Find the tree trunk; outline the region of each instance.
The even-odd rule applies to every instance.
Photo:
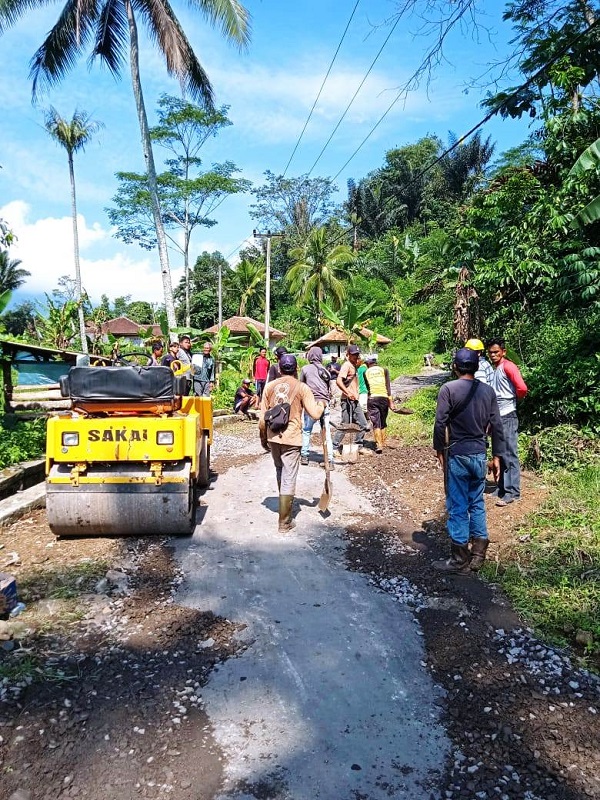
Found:
[[[189,257],[189,245],[190,237],[187,225],[184,231],[184,271],[185,293],[185,324],[187,329],[189,330],[191,326],[190,301],[190,280]]]
[[[139,48],[136,22],[130,0],[125,0],[125,5],[128,21],[130,37],[130,62],[132,85],[137,111],[149,189],[156,232],[159,258],[160,263],[167,320],[170,334],[176,328],[176,322],[173,293],[168,253],[158,194],[157,179],[152,147],[142,91],[139,68]]]
[[[72,215],[74,255],[76,290],[76,297],[78,305],[78,313],[81,344],[81,352],[87,355],[88,353],[87,341],[85,331],[85,321],[82,294],[82,286],[80,264],[78,235],[77,214],[76,194],[73,153],[68,151],[69,174],[70,178]]]

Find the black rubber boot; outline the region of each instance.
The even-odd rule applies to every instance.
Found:
[[[294,495],[279,495],[279,532],[287,532],[296,526],[292,518]]]
[[[433,562],[432,567],[438,571],[453,574],[470,572],[470,554],[468,544],[459,544],[453,541],[451,543],[451,553],[450,558]]]
[[[480,570],[485,561],[487,548],[490,540],[481,538],[476,538],[472,540],[471,551],[470,569],[476,572]]]

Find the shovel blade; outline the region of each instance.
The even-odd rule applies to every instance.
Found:
[[[327,511],[332,495],[332,488],[330,479],[329,475],[326,475],[323,490],[318,505],[318,510],[322,512]]]

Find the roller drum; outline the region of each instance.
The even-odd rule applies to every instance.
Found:
[[[82,483],[78,486],[48,481],[46,487],[46,502],[48,525],[55,535],[63,537],[108,535],[112,536],[135,535],[191,535],[195,526],[195,491],[192,482],[155,484],[147,483]]]

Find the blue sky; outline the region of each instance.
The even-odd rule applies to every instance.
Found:
[[[113,237],[105,211],[116,189],[115,171],[142,170],[141,144],[127,69],[118,83],[97,63],[89,69],[85,60],[59,85],[32,107],[29,60],[56,19],[61,3],[30,14],[0,39],[0,103],[3,110],[0,143],[0,216],[7,220],[19,238],[11,253],[32,275],[11,303],[52,291],[60,276],[74,274],[67,156],[43,130],[43,108],[53,105],[67,119],[78,107],[106,126],[75,160],[83,284],[95,303],[104,294],[163,303],[157,256]],[[228,105],[232,126],[204,146],[204,165],[227,160],[235,161],[242,176],[260,186],[266,169],[281,175],[294,148],[357,0],[301,0],[289,3],[278,0],[246,0],[252,19],[252,37],[248,50],[242,53],[225,43],[200,15],[179,3],[174,5],[192,44],[213,83],[217,105]],[[458,32],[448,41],[448,61],[436,70],[431,86],[422,85],[397,104],[336,180],[343,201],[348,178],[359,179],[383,163],[385,152],[433,132],[446,141],[449,130],[460,136],[485,115],[479,106],[481,91],[464,91],[466,82],[504,54],[511,31],[500,19],[504,3],[486,0],[482,22],[490,32],[474,38]],[[320,99],[287,173],[291,178],[309,171],[388,35],[397,0],[361,0]],[[335,176],[381,117],[421,59],[429,41],[413,35],[418,23],[406,19],[399,23],[311,176]],[[192,243],[193,257],[204,250],[218,250],[234,263],[236,250],[257,225],[247,214],[252,196],[228,198],[215,213],[219,224],[210,229],[197,229]],[[167,77],[162,58],[141,32],[141,80],[151,124],[160,94],[178,94],[178,85]],[[499,153],[521,142],[528,133],[525,122],[494,120],[483,129],[496,140]],[[171,253],[174,286],[181,274],[180,256]],[[160,169],[161,150],[154,153]]]

